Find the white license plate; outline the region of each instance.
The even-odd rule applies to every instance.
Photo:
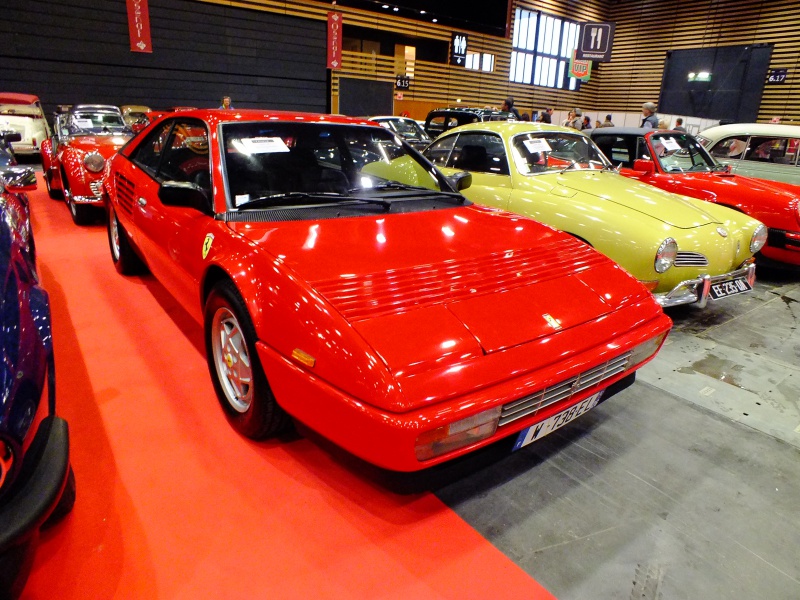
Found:
[[[545,436],[570,422],[595,407],[602,396],[603,390],[593,395],[555,415],[543,421],[529,427],[521,431],[518,435],[516,442],[512,451],[517,450]]]
[[[752,290],[752,287],[744,276],[726,281],[715,283],[710,286],[710,297],[715,300],[721,298],[746,292]]]

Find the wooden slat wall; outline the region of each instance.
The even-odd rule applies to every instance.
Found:
[[[543,88],[509,82],[511,40],[463,30],[469,37],[469,50],[495,54],[495,68],[492,74],[439,63],[416,61],[412,88],[404,92],[404,102],[415,101],[424,106],[455,106],[459,104],[466,106],[499,106],[505,97],[512,95],[520,112],[540,110],[546,106],[583,106],[591,103],[596,94],[596,85],[591,81],[576,92]],[[392,16],[343,7],[336,8],[343,13],[345,24],[449,42],[454,29],[436,24],[405,20]],[[343,68],[332,73],[332,106],[337,109],[338,77],[372,78],[381,81],[393,81],[398,71],[393,57],[351,52],[344,52],[343,57]],[[580,21],[601,20],[608,11],[609,0],[587,0],[576,7],[568,7],[564,0],[546,0],[535,2],[528,0],[514,0],[513,9],[518,6]],[[331,4],[319,2],[282,2],[271,0],[198,0],[204,2],[246,7],[315,19],[326,19]]]
[[[669,2],[658,0],[619,0],[610,5],[609,20],[616,22],[616,32],[611,63],[603,64],[597,71],[597,103],[615,112],[637,112],[644,101],[657,101],[660,87],[666,50],[673,50],[759,43],[774,43],[770,68],[789,68],[789,78],[786,84],[765,86],[758,121],[767,121],[774,116],[782,117],[783,121],[800,121],[800,104],[796,100],[800,84],[798,69],[800,58],[800,3],[795,0],[700,0]]]
[[[324,22],[199,3],[192,0],[149,0],[153,53],[131,53],[125,0],[3,0],[0,23],[0,90],[38,94],[48,112],[58,104],[88,103],[143,104],[158,108],[179,105],[218,107],[222,95],[230,94],[236,107],[261,106],[322,112],[327,108],[326,29]]]

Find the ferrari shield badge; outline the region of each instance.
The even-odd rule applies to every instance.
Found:
[[[202,248],[202,258],[205,259],[210,251],[214,237],[213,234],[209,233],[205,237]]]
[[[546,313],[542,315],[545,320],[554,330],[558,330],[562,329],[560,322],[549,314]]]

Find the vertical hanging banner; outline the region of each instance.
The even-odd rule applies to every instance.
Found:
[[[130,40],[130,48],[132,52],[139,52],[152,53],[152,48],[149,19],[149,12],[147,0],[126,0],[127,4],[127,8]]]
[[[342,37],[342,13],[328,12],[328,41],[327,68],[336,70],[341,69],[342,53],[342,47],[341,43]]]
[[[590,60],[581,60],[576,58],[577,51],[574,50],[570,59],[569,70],[568,76],[584,81],[590,80],[592,61]]]

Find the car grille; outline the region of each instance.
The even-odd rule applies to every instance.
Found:
[[[708,266],[709,262],[706,256],[700,253],[687,251],[678,251],[674,264],[676,267],[701,267]]]
[[[593,387],[612,377],[626,371],[630,351],[584,372],[578,375],[512,402],[503,405],[499,422],[500,427],[522,418],[533,415],[547,407],[553,404],[570,398],[576,394]]]
[[[313,282],[314,287],[347,318],[354,321],[401,313],[446,302],[450,303],[499,290],[510,290],[587,270],[605,263],[607,259],[579,240],[561,240],[532,249],[511,250],[463,260],[458,259],[376,273]]]
[[[96,198],[100,198],[102,194],[102,180],[98,180],[90,182],[90,188],[93,194]]]
[[[134,184],[119,173],[115,173],[115,185],[117,194],[117,198],[120,208],[125,212],[129,214],[133,214],[134,200]]]

